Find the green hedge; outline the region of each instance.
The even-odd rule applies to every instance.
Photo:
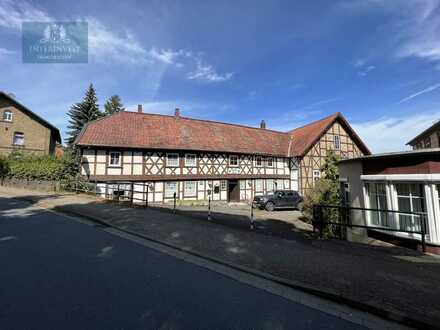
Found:
[[[3,157],[0,161],[0,172],[3,176],[7,176],[12,178],[28,180],[49,181],[62,181],[71,180],[78,175],[78,161],[76,155],[69,153],[65,153],[60,159],[50,155],[39,155],[14,153],[5,158]]]

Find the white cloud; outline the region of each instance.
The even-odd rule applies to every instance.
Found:
[[[22,22],[27,21],[51,21],[52,19],[49,14],[45,11],[36,7],[28,2],[21,2],[9,0],[0,0],[0,26],[16,29],[20,29]]]
[[[400,58],[415,57],[424,59],[435,62],[440,62],[440,40],[438,36],[440,32],[440,20],[438,19],[440,7],[440,0],[404,0],[400,1],[376,0],[350,0],[336,6],[345,10],[349,10],[350,14],[354,11],[358,12],[363,10],[378,9],[392,15],[393,19],[388,19],[387,24],[392,24],[394,31],[391,31],[389,38],[394,44],[394,51],[393,55]]]
[[[367,75],[372,71],[376,69],[376,67],[372,65],[368,66],[359,71],[358,74],[363,77]]]
[[[200,59],[196,59],[196,69],[193,71],[187,74],[187,79],[192,80],[197,80],[209,82],[221,82],[229,80],[233,77],[233,73],[229,72],[222,74],[217,73],[215,69],[212,65],[203,63]]]
[[[144,64],[147,60],[147,51],[136,38],[131,33],[127,31],[123,34],[118,34],[113,31],[95,18],[88,18],[87,20],[89,27],[89,34],[88,38],[89,42],[89,53],[98,61],[106,61],[110,58],[116,60],[128,63]]]
[[[16,54],[16,51],[10,50],[4,48],[0,48],[0,57],[2,57]]]
[[[440,118],[440,112],[433,113],[427,113],[404,117],[386,117],[376,120],[360,123],[353,123],[352,126],[369,148],[375,153],[405,150],[409,148],[406,143],[430,126]]]
[[[151,58],[160,62],[162,62],[166,64],[173,64],[179,67],[183,67],[183,64],[176,61],[180,58],[193,58],[194,56],[192,52],[190,51],[185,50],[181,49],[179,50],[165,49],[159,49],[155,47],[152,47],[149,51],[148,53]]]
[[[399,104],[406,102],[420,95],[434,91],[439,88],[440,88],[440,83],[438,83],[422,90],[408,96],[400,100],[398,103]]]

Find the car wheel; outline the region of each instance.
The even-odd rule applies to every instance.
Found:
[[[297,204],[297,207],[298,211],[302,212],[304,208],[304,206],[303,202],[301,202]]]
[[[275,206],[273,202],[267,202],[265,206],[265,208],[268,212],[272,212],[274,210]]]

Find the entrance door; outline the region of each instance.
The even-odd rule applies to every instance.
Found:
[[[240,193],[238,180],[229,180],[228,183],[228,201],[233,202],[238,202],[240,199]]]

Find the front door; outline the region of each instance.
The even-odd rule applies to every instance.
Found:
[[[231,202],[238,202],[240,199],[240,193],[238,180],[228,180],[228,201]]]

